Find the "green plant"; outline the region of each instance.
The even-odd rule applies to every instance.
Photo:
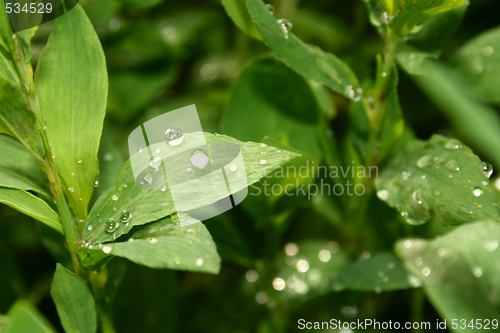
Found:
[[[450,61],[437,60],[456,33],[470,2],[466,0],[370,0],[357,7],[372,23],[383,46],[360,45],[349,61],[301,40],[291,32],[291,23],[274,15],[274,8],[260,0],[222,0],[223,8],[238,27],[250,37],[239,35],[240,62],[251,54],[228,93],[213,89],[205,96],[184,94],[183,98],[148,108],[157,91],[178,81],[188,42],[211,18],[189,14],[183,27],[162,26],[163,38],[170,42],[165,52],[161,38],[142,22],[115,41],[103,40],[104,49],[81,5],[55,20],[46,45],[32,68],[33,40],[37,27],[13,34],[4,11],[0,16],[0,152],[9,158],[0,160],[0,201],[44,224],[39,236],[58,262],[49,290],[65,332],[114,332],[114,325],[126,330],[125,319],[113,309],[126,264],[120,257],[150,268],[219,274],[222,259],[229,264],[221,276],[191,284],[203,286],[201,297],[184,294],[187,303],[200,301],[204,306],[197,318],[218,315],[211,302],[225,297],[240,310],[209,327],[163,323],[155,331],[234,331],[247,325],[261,333],[300,330],[300,318],[312,322],[348,321],[358,315],[358,308],[345,305],[358,303],[360,319],[390,320],[388,307],[405,303],[408,311],[396,317],[403,322],[430,322],[436,328],[436,314],[426,308],[426,298],[451,331],[471,331],[487,323],[493,330],[500,319],[499,289],[500,233],[497,191],[490,181],[493,169],[461,141],[437,134],[426,140],[418,140],[399,103],[409,96],[398,93],[400,76],[409,77],[440,107],[459,136],[500,167],[500,121],[497,114],[500,40],[498,28],[474,39],[448,57]],[[193,218],[176,211],[169,190],[149,191],[136,186],[130,162],[106,157],[115,142],[107,138],[106,127],[124,142],[129,130],[155,115],[189,104],[192,100],[224,105],[225,113],[207,116],[208,128],[220,130],[225,135],[204,133],[206,141],[238,144],[244,155],[250,194],[239,209],[183,229],[178,223]],[[0,323],[9,332],[51,332],[55,330],[30,302],[23,300],[14,304]],[[129,16],[162,2],[126,0]],[[228,194],[215,192],[204,200],[190,202],[190,208],[199,208],[223,198]],[[240,283],[247,298],[232,292],[234,276],[245,271],[246,281]],[[279,13],[293,13],[294,2],[276,1]],[[201,75],[208,82],[218,75],[212,67],[201,68]],[[104,13],[105,5],[82,1],[91,14],[93,5]],[[327,24],[326,34],[350,35]],[[313,14],[303,13],[309,24],[320,30]],[[171,282],[181,285],[173,274],[155,288]],[[106,109],[119,125],[104,121]],[[249,52],[249,45],[257,45],[258,52]],[[122,53],[131,57],[122,65]],[[111,79],[108,101],[108,66]],[[332,305],[336,314],[323,310]],[[135,319],[146,323],[148,315]],[[191,312],[193,304],[181,305]],[[257,306],[267,303],[267,312]],[[196,83],[185,90],[196,90]],[[181,40],[173,39],[174,30]]]

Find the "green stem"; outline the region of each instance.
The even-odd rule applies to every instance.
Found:
[[[104,333],[115,333],[115,331],[112,320],[110,301],[106,296],[106,284],[108,276],[108,271],[106,265],[103,265],[99,271],[93,271],[89,273],[89,280],[91,284],[96,305],[97,312],[99,315],[101,331]]]

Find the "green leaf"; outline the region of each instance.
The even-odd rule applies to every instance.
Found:
[[[19,86],[15,86],[4,77],[0,77],[0,132],[15,137],[30,151],[32,155],[36,157],[40,160],[42,159],[40,152],[44,151],[40,135],[37,129],[35,117],[32,112],[28,110],[25,100],[20,90]]]
[[[98,174],[98,163],[97,156],[106,104],[107,86],[106,66],[102,49],[98,38],[91,24],[78,4],[68,13],[56,19],[50,38],[40,58],[36,73],[36,80],[42,113],[47,125],[46,131],[59,174],[64,184],[65,193],[77,219],[85,219],[87,215],[87,208],[93,189],[93,182]]]
[[[455,132],[459,134],[472,146],[493,163],[496,167],[500,167],[500,135],[500,118],[497,111],[491,107],[479,102],[470,96],[471,92],[471,88],[464,81],[462,77],[448,68],[435,62],[428,61],[423,65],[426,75],[413,77],[449,120],[453,127]]]
[[[91,210],[83,236],[90,244],[95,244],[113,240],[130,231],[132,227],[154,221],[176,212],[170,193],[170,189],[160,190],[165,184],[163,176],[156,177],[151,188],[157,187],[157,189],[147,189],[139,187],[136,183],[129,160],[124,165],[113,187],[102,195]],[[271,147],[263,148],[256,143],[250,142],[244,143],[227,136],[204,133],[204,138],[207,143],[224,142],[239,145],[244,160],[246,175],[246,179],[236,178],[238,186],[231,187],[231,195],[256,182],[280,166],[300,155],[289,152],[279,152]],[[180,177],[184,177],[188,165],[173,159],[175,154],[181,158],[178,153],[193,150],[205,145],[199,133],[186,133],[183,143],[177,146],[172,146],[167,150],[163,149],[156,155],[163,159],[164,163],[168,160],[169,165],[179,166]],[[214,184],[220,182],[212,172],[213,177],[204,178],[203,182],[197,184],[199,192],[211,192],[201,200],[188,200],[184,211],[202,207],[216,202],[228,196],[228,191],[214,190]],[[125,209],[133,215],[128,224],[121,224],[114,233],[109,233],[104,230],[105,222],[110,219],[119,220],[119,216]],[[149,154],[135,154],[147,164],[149,160]],[[163,147],[164,142],[149,146],[153,152]],[[260,165],[262,151],[267,151],[265,165]],[[212,158],[212,162],[225,162],[223,155],[217,159]],[[186,191],[191,188],[190,182],[184,182]]]
[[[0,161],[0,186],[19,189],[27,191],[34,191],[45,196],[47,198],[51,198],[51,194],[47,177],[40,167],[39,163],[25,148],[21,143],[8,136],[0,135],[0,155],[2,158]]]
[[[27,332],[34,333],[54,333],[56,332],[46,318],[30,303],[26,301],[17,301],[10,309],[8,313],[9,320],[5,332],[8,333],[23,333]]]
[[[58,263],[56,269],[51,287],[51,295],[53,299],[63,327],[65,332],[94,333],[97,328],[97,319],[94,301],[90,290],[86,284],[82,279],[59,264]]]
[[[496,201],[496,194],[489,181],[489,176],[483,172],[484,164],[471,150],[456,139],[448,139],[435,134],[429,141],[414,141],[407,145],[403,152],[390,163],[376,182],[377,194],[380,199],[385,201],[392,207],[397,209],[408,223],[416,225],[424,223],[430,219],[432,211],[444,225],[456,225],[473,221],[479,219],[491,219],[498,220],[500,216]]]
[[[389,24],[389,31],[392,36],[406,36],[416,27],[424,24],[438,14],[448,11],[452,9],[461,7],[465,2],[465,0],[434,0],[430,1],[424,0],[399,0],[399,4],[400,10],[395,15]]]
[[[467,79],[468,86],[474,90],[476,96],[487,102],[500,103],[500,26],[478,36],[465,44],[454,57],[453,61],[458,67]]]
[[[10,25],[8,16],[5,10],[2,10],[6,7],[5,6],[4,0],[0,0],[0,8],[3,8],[0,12],[0,46],[1,46],[7,50],[5,51],[9,51],[13,49],[13,45],[12,38],[13,33]]]
[[[250,13],[260,34],[266,43],[285,64],[301,75],[308,79],[324,84],[333,90],[343,94],[348,97],[357,99],[356,92],[359,85],[357,78],[350,68],[341,60],[332,54],[326,52],[317,47],[311,46],[306,44],[301,41],[291,33],[285,33],[281,25],[277,22],[275,17],[269,11],[262,0],[248,0],[247,5]]]
[[[406,268],[424,282],[423,287],[426,294],[430,301],[441,316],[449,321],[453,319],[465,319],[467,323],[478,318],[491,320],[500,318],[500,251],[497,250],[500,238],[500,227],[497,223],[487,222],[479,222],[461,226],[434,240],[413,239],[401,240],[396,245],[396,250],[404,261]],[[455,333],[464,331],[459,329],[454,329]],[[448,323],[448,328],[452,327]]]
[[[320,111],[313,92],[305,80],[274,57],[265,57],[256,59],[245,66],[234,85],[232,94],[221,122],[221,131],[225,134],[232,136],[244,141],[261,141],[266,135],[298,150],[306,152],[315,159],[320,159],[321,153],[318,140],[318,127]],[[276,94],[275,87],[279,87],[280,93]]]
[[[258,32],[251,18],[246,5],[246,0],[222,0],[222,3],[227,14],[232,20],[242,31],[246,33],[252,37],[257,39],[262,40],[262,38]]]
[[[63,233],[62,227],[60,223],[60,219],[57,213],[43,200],[27,192],[21,190],[8,188],[0,188],[0,202],[13,208],[43,223],[61,233]]]
[[[134,233],[128,241],[111,243],[100,245],[90,245],[88,250],[83,253],[91,258],[95,256],[94,252],[102,253],[126,258],[138,264],[157,269],[171,269],[218,274],[220,267],[220,258],[217,252],[215,243],[204,225],[188,216],[182,215],[181,220],[190,223],[189,227],[181,227],[178,220],[168,217],[153,223]],[[80,253],[79,260],[87,267],[87,262],[95,265],[94,260],[90,261]]]
[[[412,286],[410,278],[399,260],[395,258],[393,254],[389,253],[378,253],[367,259],[361,260],[351,265],[338,276],[333,285],[333,289],[337,291],[344,290],[349,290],[369,292],[382,292],[407,289]]]

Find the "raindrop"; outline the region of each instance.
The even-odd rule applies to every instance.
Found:
[[[275,7],[270,4],[266,4],[266,7],[271,14],[274,14],[275,9],[273,8]]]
[[[410,240],[406,240],[404,243],[404,247],[406,248],[410,248],[411,246],[411,241]]]
[[[297,254],[299,249],[298,248],[296,244],[292,243],[288,243],[285,247],[285,253],[290,256],[293,256]]]
[[[102,251],[106,254],[107,254],[111,253],[112,249],[112,247],[108,245],[104,245],[102,248]]]
[[[140,147],[138,149],[138,153],[142,153],[145,149],[146,148]]]
[[[361,254],[361,258],[364,259],[368,259],[372,256],[371,255],[369,251],[363,251]]]
[[[410,275],[408,277],[408,282],[410,285],[411,286],[417,288],[421,286],[421,284],[420,280],[415,277],[416,276]]]
[[[289,20],[285,19],[280,19],[276,21],[281,27],[281,28],[283,31],[286,39],[288,39],[288,35],[291,30],[292,30],[293,26],[293,25]]]
[[[263,149],[268,147],[267,144],[263,143],[262,143],[258,145],[260,146],[259,147]]]
[[[480,165],[482,172],[483,170],[484,175],[488,178],[490,178],[493,172],[493,168],[491,164],[487,162],[482,162],[481,167]]]
[[[74,188],[72,187],[70,187],[69,186],[68,191],[73,192],[74,192]]]
[[[167,187],[165,186],[164,185],[161,189],[162,192],[165,192]]]
[[[186,170],[187,172],[191,172],[193,170],[189,167],[187,167]]]
[[[101,185],[101,181],[98,177],[97,179],[95,179],[93,183],[94,187],[96,187],[96,188],[100,186]]]
[[[383,76],[381,77],[387,77],[387,73],[385,72],[384,71],[381,75]]]
[[[176,146],[180,144],[181,144],[184,139],[184,133],[178,128],[173,127],[166,130],[165,135],[165,139],[170,146]]]
[[[285,287],[285,281],[281,278],[275,278],[272,283],[274,289],[278,291],[282,291]]]
[[[93,228],[92,225],[88,225],[87,228],[88,231],[92,231]]]
[[[458,140],[454,139],[450,139],[445,145],[444,147],[447,149],[452,150],[454,150],[462,148],[462,144]]]
[[[260,292],[256,294],[255,298],[257,303],[260,304],[265,304],[268,300],[267,294],[263,292]]]
[[[199,267],[203,266],[204,262],[205,261],[201,258],[197,258],[195,263],[197,267]]]
[[[157,154],[160,153],[160,149],[158,149],[160,148],[156,149],[156,151],[155,151]]]
[[[114,201],[117,201],[119,199],[117,195],[113,195],[111,199]]]
[[[471,211],[464,206],[461,206],[459,209],[459,213],[465,214],[471,216],[473,213],[473,211]]]
[[[132,214],[129,212],[125,210],[120,213],[119,218],[120,222],[124,223],[128,223],[128,221],[132,218]]]
[[[123,188],[127,188],[128,186],[125,182],[123,185]]]
[[[146,183],[151,184],[153,180],[153,176],[149,173],[147,173],[143,176],[145,177],[143,178],[145,182],[148,182]]]
[[[477,197],[481,196],[483,193],[482,189],[478,187],[477,187],[472,190],[474,191],[472,191],[474,196]]]
[[[304,260],[299,260],[296,265],[298,271],[302,273],[304,273],[308,271],[309,269],[309,265],[308,261]]]
[[[191,164],[199,168],[203,168],[208,164],[210,160],[207,154],[204,150],[200,149],[195,149],[192,153],[190,160]]]
[[[415,264],[418,266],[421,266],[423,262],[422,258],[421,257],[417,257],[415,260]]]
[[[482,267],[480,266],[476,266],[473,268],[473,272],[474,276],[478,278],[482,276],[483,272]]]
[[[150,160],[149,165],[151,168],[156,169],[161,165],[162,160],[161,158],[157,156],[153,156]]]
[[[388,200],[390,195],[389,191],[384,189],[385,190],[381,190],[377,191],[377,196],[380,200],[385,201],[387,201]]]
[[[181,263],[179,259],[176,259],[175,262],[176,265],[180,265],[180,263]]]
[[[428,276],[429,276],[431,272],[430,268],[426,267],[422,270],[422,274],[427,277]]]
[[[236,164],[233,164],[229,165],[229,169],[232,173],[233,172],[237,171],[238,167]]]
[[[363,92],[364,91],[360,88],[357,88],[355,91],[352,85],[350,85],[346,87],[345,92],[348,97],[353,101],[355,102],[359,102],[361,100],[361,96]]]
[[[150,244],[156,244],[158,241],[158,239],[154,238],[149,238],[148,241]]]
[[[258,273],[254,270],[248,270],[245,275],[246,280],[251,283],[253,283],[257,281],[258,279]]]
[[[455,160],[450,160],[446,162],[445,165],[450,171],[459,171],[461,170],[459,165],[458,164]]]
[[[263,159],[262,158],[259,162],[260,165],[265,165],[269,162],[267,160]]]
[[[104,227],[106,232],[110,233],[114,232],[117,228],[118,227],[118,223],[113,219],[109,219],[105,224],[105,226]]]
[[[494,252],[498,249],[499,245],[499,241],[497,240],[494,240],[490,241],[485,241],[484,244],[485,249],[489,252]]]
[[[438,250],[438,255],[441,257],[443,257],[446,253],[445,249],[441,248],[439,249]]]
[[[330,251],[326,250],[321,250],[318,255],[320,260],[323,262],[327,262],[331,259],[331,255]]]
[[[82,160],[78,160],[78,162],[80,165],[83,161]]]
[[[430,166],[433,162],[433,157],[430,155],[422,155],[417,161],[417,166],[420,168],[422,168]]]

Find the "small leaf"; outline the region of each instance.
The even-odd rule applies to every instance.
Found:
[[[306,152],[316,160],[320,159],[321,152],[318,140],[318,133],[320,110],[314,94],[311,88],[305,80],[274,57],[263,57],[252,61],[242,70],[233,88],[232,94],[221,122],[221,131],[240,140],[260,142],[266,135],[298,150]],[[275,87],[279,87],[280,92],[276,95]]]
[[[429,141],[415,141],[408,144],[401,154],[391,162],[376,183],[379,198],[398,210],[408,223],[418,225],[430,220],[432,211],[446,225],[456,225],[486,218],[497,220],[500,218],[500,212],[497,206],[495,193],[489,182],[489,176],[482,169],[487,167],[471,150],[456,139],[448,139],[435,134]]]
[[[44,151],[40,135],[36,127],[36,122],[35,117],[31,111],[27,108],[26,103],[19,86],[15,86],[6,78],[0,76],[0,133],[4,133],[18,139],[31,153],[34,156],[41,160],[41,156],[40,152]]]
[[[8,333],[22,333],[26,332],[35,333],[54,333],[56,332],[47,319],[30,303],[26,301],[17,301],[9,310],[8,314],[9,320],[5,332]]]
[[[258,32],[251,18],[246,5],[246,0],[222,0],[222,3],[227,14],[232,20],[241,30],[249,35],[254,38],[261,40],[262,38]]]
[[[99,171],[97,156],[106,104],[107,86],[106,66],[103,52],[98,38],[91,24],[81,7],[78,5],[70,11],[56,20],[48,42],[40,58],[36,73],[36,80],[42,113],[47,125],[46,131],[59,174],[64,184],[65,193],[77,219],[85,219],[87,215],[87,206],[93,191],[93,183]]]
[[[427,296],[439,314],[450,321],[457,318],[465,319],[467,323],[478,318],[482,318],[492,320],[500,317],[500,255],[499,245],[500,237],[500,227],[497,223],[489,222],[479,222],[461,226],[434,240],[412,239],[401,240],[396,245],[396,250],[404,261],[406,268],[423,282],[423,288]],[[456,333],[464,330],[455,329]]]
[[[60,219],[57,213],[53,211],[46,202],[39,198],[27,192],[18,189],[4,188],[0,187],[0,202],[13,208],[24,214],[29,216],[43,223],[57,231],[63,233],[62,227],[60,223]]]
[[[113,187],[102,195],[91,210],[83,236],[90,244],[95,244],[113,240],[130,231],[132,227],[154,221],[176,212],[169,188],[166,185],[162,176],[156,178],[152,184],[158,189],[145,189],[136,184],[129,159],[124,165]],[[264,149],[256,143],[250,142],[244,143],[227,136],[221,135],[204,134],[205,141],[198,133],[186,133],[182,144],[162,150],[156,154],[164,161],[168,161],[169,165],[175,166],[180,178],[187,173],[184,161],[178,163],[174,158],[182,158],[180,152],[192,151],[206,143],[224,142],[236,144],[240,147],[245,166],[246,179],[237,177],[238,185],[231,188],[231,195],[258,181],[278,167],[300,155],[289,152],[279,152],[271,147],[266,148],[265,164],[258,163],[264,159],[260,153]],[[214,189],[214,184],[221,183],[214,172],[211,177],[205,177],[197,183],[197,192],[204,193],[203,200],[186,200],[183,211],[207,206],[227,197],[228,193],[227,189],[221,190]],[[104,226],[109,219],[119,222],[119,216],[125,210],[132,214],[132,218],[126,223],[121,223],[115,231],[111,233],[105,231]],[[186,193],[192,193],[192,185],[187,181],[183,187]],[[226,161],[224,155],[211,160],[223,164],[231,161]],[[159,143],[150,146],[151,151],[162,148],[164,143]],[[149,160],[149,156],[145,151],[142,155],[134,155]],[[164,191],[160,190],[165,185]]]
[[[260,34],[266,43],[285,64],[301,75],[308,79],[324,84],[333,90],[345,95],[346,97],[357,99],[359,84],[355,75],[349,67],[341,60],[332,54],[326,52],[317,47],[307,45],[301,41],[291,33],[285,33],[283,26],[278,23],[276,19],[269,11],[262,0],[248,0],[247,5],[250,13]]]
[[[150,224],[134,233],[128,241],[103,244],[99,246],[92,245],[84,251],[88,257],[80,257],[80,260],[85,267],[89,267],[89,264],[95,265],[101,259],[92,259],[101,257],[102,253],[126,258],[138,264],[153,268],[183,270],[218,274],[220,267],[220,258],[216,250],[216,246],[205,226],[200,222],[193,219],[188,216],[182,215],[181,219],[185,222],[189,220],[189,226],[181,227],[179,223],[175,223],[168,217]]]
[[[361,260],[351,265],[338,276],[333,285],[334,290],[340,291],[345,289],[349,290],[369,292],[369,291],[378,293],[382,292],[407,289],[413,287],[410,283],[410,278],[399,260],[394,257],[391,253],[378,253],[367,259]]]
[[[458,52],[452,60],[459,68],[466,78],[469,87],[472,87],[476,95],[486,102],[500,103],[500,28],[496,28],[481,34],[465,44]]]
[[[389,32],[395,36],[407,36],[416,26],[420,26],[426,23],[436,15],[440,13],[448,11],[452,9],[461,7],[465,2],[465,0],[436,0],[429,2],[425,0],[400,0],[399,5],[400,9],[389,24]]]
[[[57,309],[62,325],[66,332],[95,333],[97,326],[97,322],[95,306],[91,292],[86,284],[82,279],[59,264],[58,263],[51,286],[51,294]]]
[[[29,152],[23,145],[14,139],[8,136],[0,135],[0,156],[3,156],[0,160],[0,186],[19,189],[27,191],[34,191],[45,196],[47,198],[52,198],[47,177],[40,167],[39,163]]]

